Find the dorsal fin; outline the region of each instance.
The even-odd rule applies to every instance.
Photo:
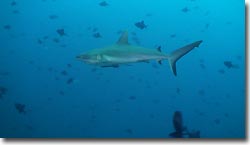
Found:
[[[129,45],[128,40],[128,31],[124,31],[117,42],[118,45]]]

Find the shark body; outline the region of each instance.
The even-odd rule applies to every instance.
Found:
[[[104,47],[105,48],[94,49],[86,53],[80,55],[76,57],[79,60],[83,61],[88,64],[91,64],[96,65],[102,67],[118,67],[123,64],[126,64],[140,62],[149,62],[150,60],[154,60],[159,61],[160,65],[162,60],[168,60],[171,67],[171,69],[175,76],[177,75],[176,68],[176,61],[193,49],[199,46],[202,41],[197,41],[195,42],[178,49],[173,52],[169,54],[168,54],[161,52],[160,47],[157,49],[151,49],[138,46],[130,45],[128,42],[128,33],[126,30],[121,36],[117,42],[117,43],[110,46]]]

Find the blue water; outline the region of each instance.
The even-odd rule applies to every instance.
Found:
[[[174,131],[172,118],[175,111],[181,111],[183,118],[183,125],[190,130],[200,130],[200,138],[245,138],[245,97],[246,93],[245,86],[245,11],[244,0],[180,0],[176,1],[158,0],[107,0],[107,6],[101,6],[99,0],[0,0],[0,49],[0,88],[0,137],[8,138],[15,137],[111,138],[170,138],[169,134]],[[173,75],[167,61],[163,61],[161,65],[154,61],[147,63],[135,63],[130,66],[121,66],[117,68],[102,68],[89,65],[75,59],[76,55],[98,48],[114,44],[120,36],[119,31],[129,30],[129,42],[132,44],[154,49],[161,45],[163,52],[169,53],[192,42],[203,40],[202,44],[180,59],[177,63],[177,77]],[[134,23],[142,21],[147,25],[145,29],[139,29]],[[56,30],[63,29],[66,35],[60,36]],[[97,33],[101,34],[99,38],[93,37]],[[229,61],[229,65],[224,64]]]

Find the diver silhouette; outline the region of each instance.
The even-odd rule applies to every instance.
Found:
[[[175,132],[170,133],[169,136],[173,138],[200,138],[200,131],[192,130],[191,132],[186,128],[188,127],[183,126],[183,120],[182,113],[179,111],[175,111],[173,117],[173,125],[175,129]]]

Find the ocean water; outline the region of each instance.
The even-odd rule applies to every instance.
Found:
[[[245,138],[246,91],[245,44],[245,5],[243,0],[180,0],[176,1],[164,0],[69,0],[0,0],[0,49],[0,137],[7,138],[19,137],[24,138],[38,137],[47,138],[51,137],[66,138],[174,138],[170,134],[176,130],[173,123],[173,116],[176,111],[181,112],[182,118],[183,138],[189,138],[184,127],[190,131],[199,131],[198,138]],[[115,44],[124,29],[129,32],[128,40],[131,45],[138,45],[146,48],[157,49],[160,45],[162,52],[169,54],[175,50],[193,42],[200,40],[204,41],[199,46],[181,58],[177,63],[177,76],[173,75],[167,60],[163,60],[161,65],[154,60],[147,63],[133,63],[116,67],[101,67],[84,63],[76,59],[79,54],[110,45]]]

